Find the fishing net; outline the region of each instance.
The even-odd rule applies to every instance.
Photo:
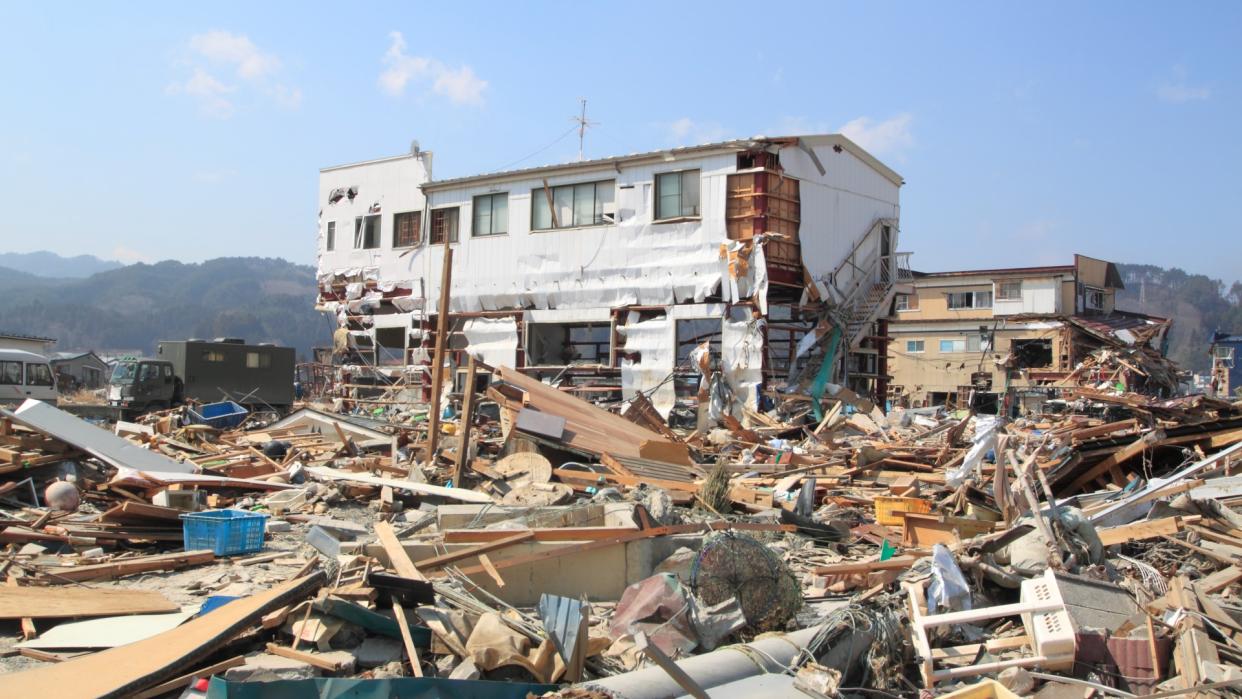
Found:
[[[714,534],[706,538],[691,570],[691,588],[703,603],[710,606],[736,597],[751,633],[758,633],[782,629],[802,606],[802,593],[796,578],[776,553],[760,542],[748,536],[728,531]]]

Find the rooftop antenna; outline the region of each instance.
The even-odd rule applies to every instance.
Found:
[[[598,122],[588,121],[586,117],[586,108],[587,100],[584,98],[580,98],[581,108],[580,116],[571,117],[571,120],[578,124],[579,146],[578,160],[581,161],[585,160],[583,146],[585,133],[588,127],[599,125]]]

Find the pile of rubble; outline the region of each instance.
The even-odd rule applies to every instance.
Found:
[[[883,412],[853,392],[809,377],[801,389],[767,391],[762,412],[713,401],[707,371],[695,430],[672,430],[641,394],[618,415],[512,369],[470,364],[469,377],[489,371],[492,383],[434,411],[406,411],[392,424],[305,406],[281,420],[226,429],[191,422],[177,409],[104,430],[36,400],[0,414],[0,565],[1,696],[195,696],[447,696],[488,697],[916,696],[962,690],[969,696],[1216,696],[1242,691],[1242,520],[1233,508],[1242,498],[1242,476],[1232,475],[1242,449],[1242,407],[1200,396],[1158,399],[1122,372],[1136,372],[1161,385],[1161,363],[1101,350],[1057,412],[1014,420],[928,408]]]

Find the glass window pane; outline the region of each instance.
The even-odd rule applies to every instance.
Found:
[[[595,183],[586,183],[573,186],[573,225],[578,226],[592,225],[595,221]]]
[[[493,196],[491,205],[492,213],[491,232],[495,234],[506,233],[508,221],[507,202],[508,195],[507,194],[498,194]]]
[[[491,198],[486,196],[482,196],[474,198],[472,233],[476,236],[484,236],[491,234],[491,219],[492,215],[491,206]]]
[[[681,198],[681,179],[678,173],[666,173],[657,176],[657,206],[656,219],[664,219],[680,216]]]
[[[547,196],[543,188],[539,188],[531,191],[532,223],[532,229],[537,230],[548,229],[552,227],[552,222],[550,210],[547,201]]]
[[[604,223],[603,214],[609,214],[615,222],[616,213],[615,206],[615,180],[602,181],[595,184],[595,213],[596,223]]]
[[[681,202],[681,215],[686,216],[699,216],[699,191],[700,179],[698,170],[693,170],[682,173],[681,180],[682,201]]]
[[[556,218],[553,224],[561,227],[568,227],[574,225],[573,209],[574,199],[574,186],[567,186],[557,187],[553,189],[554,201],[556,213]]]

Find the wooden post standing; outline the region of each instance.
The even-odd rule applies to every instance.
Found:
[[[446,240],[444,247],[444,253],[437,323],[437,330],[433,358],[431,396],[429,416],[429,431],[427,443],[427,464],[434,464],[438,447],[440,426],[440,403],[444,374],[443,364],[447,337],[449,331],[448,312],[450,295],[453,251]]]

